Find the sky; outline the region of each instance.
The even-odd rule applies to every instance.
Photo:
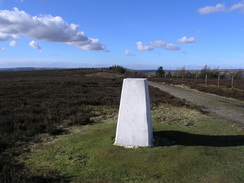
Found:
[[[131,69],[157,69],[160,65],[165,69],[178,69],[184,67],[188,69],[200,69],[207,65],[211,68],[228,69],[244,69],[244,0],[227,0],[223,1],[215,0],[68,0],[0,0],[0,68],[21,67],[51,67],[72,68],[95,67],[106,67],[118,65]]]

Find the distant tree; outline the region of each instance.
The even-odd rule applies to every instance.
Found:
[[[156,77],[161,77],[165,76],[165,71],[164,71],[162,66],[158,67],[158,70],[156,72]]]
[[[123,74],[126,72],[126,69],[121,66],[117,65],[115,65],[108,68],[110,69],[108,70],[112,71]]]
[[[218,78],[219,75],[220,77],[220,71],[217,67],[216,69],[209,70],[209,78]]]
[[[191,78],[192,77],[192,73],[189,71],[187,71],[186,74],[187,78]]]
[[[178,78],[180,75],[180,69],[182,68],[177,68],[175,72],[175,76]]]
[[[184,65],[179,71],[179,73],[182,78],[182,80],[185,76],[186,74],[186,70]]]
[[[172,76],[172,74],[170,70],[168,73],[167,71],[166,77],[167,77],[171,78]]]
[[[242,79],[244,71],[244,70],[240,69],[239,70],[233,73],[234,80],[235,79]]]
[[[228,78],[229,71],[227,70],[222,70],[219,74],[221,79]]]
[[[206,75],[209,75],[210,70],[210,66],[209,68],[206,64],[200,72],[199,77],[203,79],[204,77],[205,79]]]

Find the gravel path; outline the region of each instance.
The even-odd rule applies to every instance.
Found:
[[[179,86],[167,85],[159,83],[151,82],[149,80],[149,85],[160,89],[173,95],[178,98],[184,99],[189,102],[199,106],[205,111],[208,113],[212,114],[227,120],[230,121],[234,122],[239,123],[242,128],[244,128],[244,102],[233,99],[223,97],[211,94],[209,94],[201,92],[185,87]]]

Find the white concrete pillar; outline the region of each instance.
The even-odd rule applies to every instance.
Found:
[[[121,96],[119,112],[118,119],[115,142],[114,145],[122,146],[127,147],[144,147],[153,145],[153,140],[152,125],[150,107],[150,103],[148,87],[148,83],[147,79],[141,78],[129,78],[123,80],[123,86]]]

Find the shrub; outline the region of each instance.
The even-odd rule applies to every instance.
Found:
[[[126,71],[126,69],[121,66],[117,65],[115,65],[110,67],[109,66],[109,70],[117,73],[124,74]]]
[[[158,68],[156,72],[156,77],[164,77],[165,75],[165,71],[164,71],[162,66],[158,67]]]

